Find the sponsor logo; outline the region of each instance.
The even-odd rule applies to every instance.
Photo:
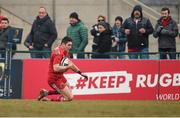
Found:
[[[140,89],[146,88],[163,87],[163,88],[170,87],[180,87],[180,73],[176,73],[172,74],[168,73],[164,73],[160,75],[158,74],[138,74],[135,76],[133,76],[137,78],[133,78],[132,73],[128,73],[127,71],[113,71],[109,72],[96,72],[84,73],[88,75],[88,80],[85,79],[78,74],[66,74],[64,75],[68,80],[71,86],[73,94],[76,95],[95,94],[103,94],[128,93],[132,93],[132,88],[142,88]],[[171,93],[167,91],[166,94],[161,94],[155,95],[156,99],[161,100],[175,100],[180,99],[180,94],[171,94]],[[134,87],[130,86],[130,83],[131,82],[136,84],[131,84],[132,85],[134,85]]]
[[[132,82],[132,74],[130,74],[125,71],[115,71],[111,72],[101,72],[85,73],[89,76],[88,80],[87,82],[84,78],[77,74],[67,74],[63,75],[67,78],[68,78],[68,82],[71,83],[71,88],[73,88],[72,92],[76,95],[87,94],[99,94],[122,93],[131,93],[130,82],[131,80]]]
[[[156,99],[159,100],[180,100],[180,94],[176,93],[174,94],[156,94]]]
[[[150,74],[144,75],[146,74],[141,74],[137,75],[136,88],[143,88],[147,87],[151,88],[157,86],[158,84],[162,87],[176,86],[180,86],[180,73],[174,73],[173,75],[168,73],[165,73],[160,75],[156,74],[154,75]]]

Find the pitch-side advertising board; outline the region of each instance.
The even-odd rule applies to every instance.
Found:
[[[75,95],[75,99],[90,100],[180,100],[180,61],[176,60],[161,60],[163,61],[155,60],[73,60],[74,63],[80,68],[82,72],[86,73],[89,77],[87,81],[81,76],[76,73],[69,71],[64,74],[70,84],[73,94]],[[23,83],[23,99],[33,99],[37,97],[39,93],[40,89],[44,88],[47,89],[52,89],[48,86],[47,82],[48,68],[49,60],[28,60],[24,60],[24,64],[23,70],[24,68]]]

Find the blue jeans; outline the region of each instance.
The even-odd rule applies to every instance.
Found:
[[[35,48],[34,48],[29,51],[42,51],[40,52],[34,52],[30,53],[32,59],[33,58],[49,58],[51,54],[51,49],[46,47],[44,47],[44,48],[40,50]]]
[[[141,59],[149,59],[149,54],[145,54],[143,53],[148,53],[149,51],[149,49],[148,48],[144,48],[142,49],[138,52],[134,52],[134,54],[132,53],[133,54],[129,54],[129,59],[138,59],[138,57]],[[130,53],[131,53],[131,52],[130,51]]]

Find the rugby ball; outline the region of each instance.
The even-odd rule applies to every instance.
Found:
[[[60,65],[64,66],[68,66],[69,62],[69,59],[66,57],[64,57],[61,61]]]

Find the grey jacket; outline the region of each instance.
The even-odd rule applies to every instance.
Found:
[[[176,22],[175,22],[171,17],[167,26],[163,27],[161,22],[162,18],[160,18],[157,22],[153,35],[156,38],[158,38],[158,44],[159,48],[176,48],[176,42],[175,38],[177,37],[178,33],[178,27]]]
[[[5,50],[6,48],[6,44],[8,39],[8,35],[9,29],[13,28],[10,26],[9,26],[5,29],[1,29],[0,32],[0,50]],[[17,49],[15,48],[17,48],[15,43],[12,44],[12,49],[15,50]]]

